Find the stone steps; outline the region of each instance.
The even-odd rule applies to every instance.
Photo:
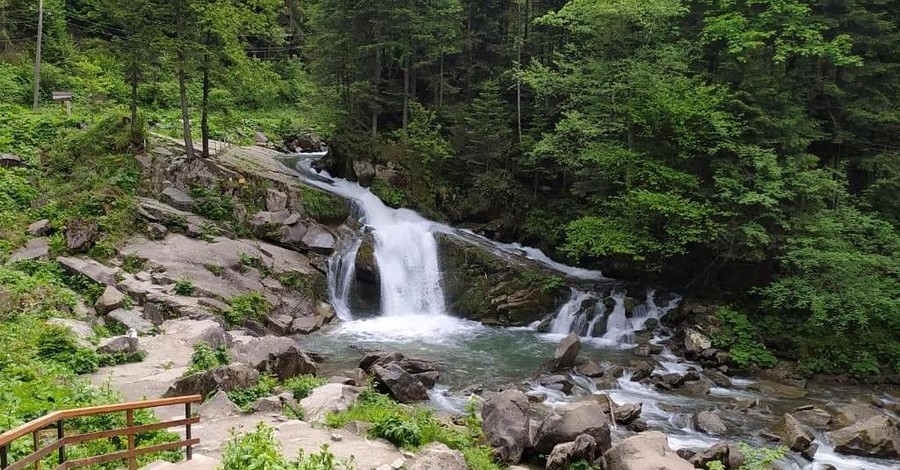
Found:
[[[164,461],[156,461],[142,468],[141,470],[173,470],[180,469],[203,470],[215,470],[220,467],[221,462],[217,459],[198,454],[194,454],[192,460],[185,460],[177,463],[173,463]]]

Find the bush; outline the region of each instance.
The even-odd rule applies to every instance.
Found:
[[[300,400],[307,397],[314,389],[327,383],[324,379],[310,375],[301,375],[288,379],[282,385],[291,392],[296,400]]]
[[[72,332],[66,327],[47,324],[38,334],[36,342],[38,357],[59,363],[77,374],[82,374],[96,371],[99,367],[99,358],[93,350],[82,347],[78,345]]]
[[[248,320],[255,321],[259,321],[272,310],[272,306],[264,296],[258,292],[251,292],[249,293],[240,295],[233,297],[228,301],[230,307],[224,312],[224,316],[227,322],[232,325],[239,325]]]
[[[777,363],[777,359],[774,354],[758,341],[758,329],[749,319],[746,315],[726,307],[721,307],[716,311],[716,315],[722,322],[722,330],[712,338],[715,347],[719,348],[728,349],[736,365],[744,369],[755,366],[766,368],[774,367]]]
[[[208,344],[202,342],[195,345],[188,370],[185,372],[185,376],[190,375],[225,365],[230,364],[230,355],[228,350],[224,345],[214,348]]]
[[[182,277],[177,279],[175,285],[174,290],[176,294],[184,296],[190,296],[195,292],[195,287],[191,279],[186,277]]]
[[[225,193],[217,181],[214,186],[210,188],[198,185],[192,186],[190,189],[191,196],[197,201],[197,213],[213,220],[220,221],[229,220],[233,217],[234,205],[232,199]]]
[[[232,435],[224,450],[222,457],[222,470],[246,470],[250,469],[269,470],[356,470],[352,458],[348,460],[337,459],[329,450],[327,445],[322,446],[320,452],[306,455],[301,451],[297,459],[291,461],[282,456],[282,447],[275,437],[273,428],[260,421],[254,431],[240,434],[232,430]]]
[[[278,385],[278,379],[268,375],[263,375],[257,384],[251,387],[228,392],[228,398],[245,412],[252,411],[252,406],[261,398],[271,396]]]

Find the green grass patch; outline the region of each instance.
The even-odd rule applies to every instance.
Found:
[[[232,325],[240,325],[247,321],[260,321],[263,317],[271,312],[273,308],[272,304],[259,292],[250,292],[245,294],[232,297],[228,302],[229,308],[223,314],[226,321]]]

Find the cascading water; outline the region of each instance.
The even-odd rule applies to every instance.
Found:
[[[342,320],[350,320],[353,318],[352,309],[350,303],[350,298],[352,291],[352,284],[356,274],[356,269],[355,260],[362,241],[361,239],[355,239],[352,243],[341,255],[333,258],[329,261],[327,278],[329,285],[329,291],[331,295],[331,302],[335,310],[337,316]]]

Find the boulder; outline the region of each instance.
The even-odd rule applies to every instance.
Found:
[[[560,444],[555,446],[547,459],[546,466],[546,470],[566,470],[574,463],[580,461],[593,462],[595,459],[595,453],[597,446],[595,439],[591,436],[586,434],[581,434],[572,442]]]
[[[281,238],[279,239],[280,243],[287,244],[285,245],[300,247],[305,236],[308,230],[305,224],[298,221],[292,224],[285,224],[281,230]]]
[[[792,414],[797,420],[806,425],[815,428],[826,428],[831,423],[832,419],[831,415],[828,412],[821,408],[815,407],[811,407],[800,410],[795,410]]]
[[[27,241],[26,246],[17,250],[10,255],[8,262],[13,263],[30,260],[45,259],[49,257],[50,248],[49,245],[49,241],[45,238],[35,238]]]
[[[862,421],[881,415],[879,411],[871,407],[857,404],[844,404],[837,408],[833,417],[833,423],[836,428],[842,428],[847,427]]]
[[[629,370],[631,373],[630,381],[640,381],[648,377],[652,374],[654,370],[654,365],[646,361],[634,361],[630,363]]]
[[[34,237],[42,237],[45,235],[49,235],[53,228],[50,224],[50,220],[46,219],[41,219],[28,226],[28,234]]]
[[[609,421],[602,407],[594,400],[564,405],[556,409],[542,421],[537,430],[534,443],[534,447],[537,452],[547,454],[551,452],[556,445],[574,441],[580,434],[587,434],[594,438],[601,452],[610,448],[611,442]]]
[[[322,422],[328,413],[345,411],[357,401],[360,392],[359,388],[339,383],[329,383],[316,388],[306,397],[300,400],[300,405],[304,411],[304,419],[311,423]]]
[[[110,354],[133,354],[138,352],[139,341],[137,335],[125,335],[106,339],[99,344],[97,348],[97,353]]]
[[[684,346],[686,355],[693,357],[699,356],[703,351],[711,348],[712,346],[711,340],[705,335],[696,329],[692,328],[689,328],[684,331]]]
[[[617,424],[628,425],[640,417],[642,410],[642,403],[629,403],[615,407],[615,420]]]
[[[694,466],[676,454],[669,446],[666,435],[657,431],[650,431],[641,433],[623,440],[615,445],[602,456],[603,468],[610,470],[693,470]]]
[[[273,188],[269,188],[266,192],[266,209],[271,212],[280,212],[286,210],[288,207],[288,196],[283,192]]]
[[[93,260],[80,258],[62,257],[57,257],[56,261],[70,274],[81,274],[100,284],[112,286],[116,285],[116,275],[118,270],[106,266]]]
[[[682,385],[680,389],[686,393],[700,396],[709,394],[711,389],[711,382],[704,379],[686,382]]]
[[[571,333],[563,338],[557,346],[554,356],[553,363],[553,371],[559,371],[574,368],[577,357],[581,350],[582,345],[579,337],[576,333]]]
[[[783,444],[793,451],[800,452],[808,448],[812,443],[814,439],[804,426],[790,414],[786,413],[782,417],[776,424],[773,430],[774,434],[778,436]]]
[[[16,155],[4,153],[0,153],[0,167],[5,168],[9,168],[24,167],[28,164],[20,157]]]
[[[726,425],[717,414],[709,411],[703,411],[696,414],[693,421],[697,429],[698,430],[707,434],[715,435],[724,434],[727,430]]]
[[[188,195],[174,187],[168,187],[161,192],[160,199],[177,209],[185,211],[192,211],[196,206],[196,201]]]
[[[436,362],[408,357],[398,352],[390,353],[382,351],[368,353],[360,362],[359,368],[365,371],[367,371],[376,365],[385,366],[392,363],[396,364],[409,373],[415,375],[440,370],[440,365]]]
[[[303,237],[301,241],[302,245],[314,252],[327,255],[332,253],[336,246],[336,239],[329,231],[318,225],[313,225],[308,228],[307,232]]]
[[[355,259],[355,268],[357,278],[361,281],[376,285],[379,283],[379,273],[376,260],[374,254],[375,239],[371,233],[367,233],[364,237],[357,251],[357,255]]]
[[[880,458],[900,458],[900,432],[895,423],[885,416],[876,416],[829,433],[828,436],[834,445],[835,451],[846,454]]]
[[[296,342],[288,338],[272,336],[256,337],[245,335],[233,336],[229,346],[233,361],[245,364],[261,372],[275,374],[281,381],[300,375],[314,375],[318,372],[314,361],[306,354],[300,350]]]
[[[552,390],[560,391],[568,395],[572,391],[574,384],[568,377],[561,375],[550,375],[548,376],[542,376],[539,380],[540,384]]]
[[[434,442],[420,450],[418,456],[405,466],[409,470],[467,470],[468,466],[462,453],[456,450],[452,450],[444,444],[438,442]]]
[[[714,445],[705,451],[695,454],[686,460],[691,463],[697,468],[705,469],[708,468],[708,463],[716,461],[721,462],[724,466],[726,470],[736,470],[740,468],[744,461],[745,457],[739,446],[735,443],[731,442],[721,442]]]
[[[95,309],[99,315],[104,315],[112,311],[123,307],[123,304],[126,296],[116,288],[108,285],[105,289],[103,293],[98,299],[95,304]]]
[[[414,377],[402,368],[397,363],[391,363],[384,367],[377,365],[371,368],[376,382],[392,396],[398,401],[402,403],[410,403],[427,400],[428,398],[427,390],[420,380]]]
[[[210,399],[203,403],[200,407],[199,412],[200,416],[203,421],[209,421],[233,417],[241,414],[240,408],[229,399],[226,392],[220,390]]]
[[[363,161],[355,161],[352,166],[353,166],[354,173],[360,185],[367,187],[371,185],[375,179],[376,173],[375,167],[369,162]]]
[[[152,222],[147,225],[147,232],[150,239],[157,240],[165,238],[168,233],[167,227],[161,224]]]
[[[807,395],[807,391],[800,387],[783,383],[771,381],[759,381],[747,386],[752,390],[759,391],[766,395],[770,395],[778,398],[793,399],[803,398]]]
[[[595,378],[600,377],[604,375],[604,370],[600,364],[593,360],[589,360],[584,363],[576,367],[575,370],[577,373],[585,376],[591,378]]]
[[[527,396],[518,390],[505,390],[491,397],[485,401],[481,411],[482,423],[482,429],[495,454],[499,460],[505,463],[517,463],[521,458],[523,451],[529,446],[530,434],[530,412]]]
[[[100,233],[99,225],[95,222],[77,219],[67,222],[65,233],[67,249],[72,252],[81,252],[86,251],[93,246]]]
[[[281,413],[283,410],[283,406],[279,397],[264,397],[257,400],[252,407],[254,412],[267,413]]]
[[[151,322],[144,318],[138,310],[127,310],[123,308],[118,308],[108,313],[107,320],[120,325],[127,330],[133,330],[140,335],[147,335],[153,332],[155,327]]]
[[[56,318],[49,318],[46,323],[64,327],[71,331],[80,345],[84,347],[91,347],[90,339],[94,336],[93,328],[87,322],[70,319]]]
[[[251,217],[248,223],[252,232],[259,237],[268,237],[282,226],[283,222],[290,217],[290,213],[285,210],[278,212],[274,212],[264,211],[258,212]]]
[[[258,371],[244,364],[235,363],[223,366],[180,378],[167,390],[163,397],[171,397],[189,395],[199,395],[206,396],[218,390],[227,392],[250,387],[257,383],[260,375]]]

